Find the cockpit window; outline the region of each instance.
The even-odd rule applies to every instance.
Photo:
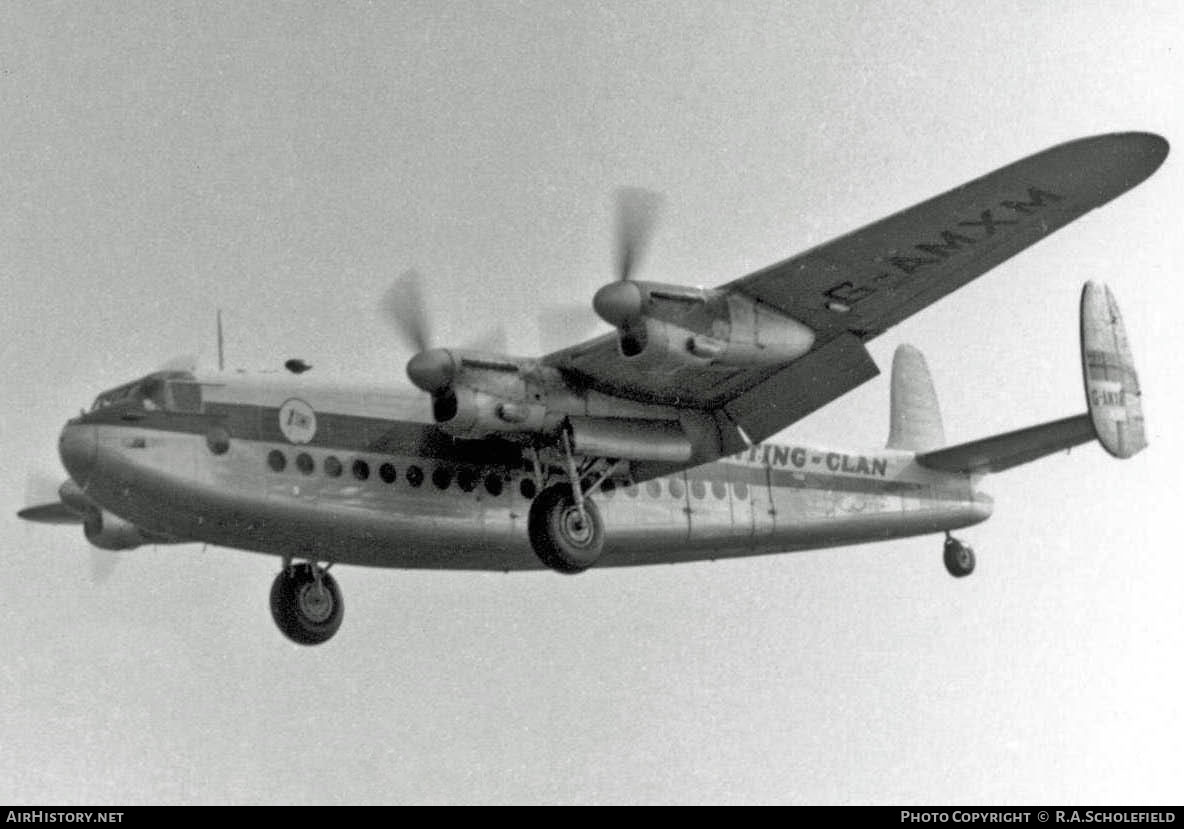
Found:
[[[195,382],[183,381],[170,381],[167,385],[168,392],[167,399],[167,408],[180,412],[200,413],[202,408],[201,386]]]
[[[92,411],[115,405],[133,406],[150,410],[200,413],[202,405],[200,386],[191,374],[184,372],[159,372],[136,381],[104,392],[97,397],[92,406]]]

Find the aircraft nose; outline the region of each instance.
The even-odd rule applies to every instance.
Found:
[[[94,466],[97,452],[97,440],[94,426],[71,423],[65,426],[59,438],[59,454],[63,464],[72,479],[81,487],[85,487]]]

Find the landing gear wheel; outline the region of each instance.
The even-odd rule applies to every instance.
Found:
[[[943,559],[947,571],[956,578],[960,578],[970,575],[975,567],[975,556],[972,548],[951,536],[947,536],[944,546]]]
[[[344,606],[341,593],[335,580],[329,573],[313,564],[304,563],[282,569],[273,582],[270,597],[271,612],[274,620],[282,633],[294,642],[304,645],[320,644],[331,638],[342,624]]]
[[[584,571],[595,563],[602,552],[604,535],[602,522],[596,504],[589,498],[584,498],[584,513],[582,517],[569,485],[557,484],[546,489],[536,497],[531,506],[528,523],[529,536],[535,553],[544,564],[561,573],[574,574]]]

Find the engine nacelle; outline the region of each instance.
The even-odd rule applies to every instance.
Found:
[[[787,364],[810,352],[815,338],[814,331],[798,321],[757,300],[726,292],[634,281],[621,281],[605,286],[594,296],[594,308],[601,317],[619,329],[621,355],[657,366],[770,367]]]
[[[558,418],[549,419],[546,404],[530,401],[519,395],[499,395],[465,385],[455,385],[433,395],[433,417],[442,428],[457,437],[479,438],[497,434],[536,434],[551,430],[558,425]]]
[[[138,527],[105,510],[94,510],[87,514],[83,526],[85,536],[92,545],[105,550],[125,550],[132,549],[146,543],[147,539]]]
[[[448,432],[459,437],[478,438],[494,435],[538,433],[548,428],[548,411],[544,392],[537,382],[527,382],[531,362],[448,349],[429,349],[414,356],[408,364],[407,373],[414,384],[432,395],[432,412],[434,420]],[[559,418],[551,418],[550,427],[558,424]]]
[[[692,458],[695,448],[679,421],[656,421],[603,418],[571,417],[568,422],[574,451],[580,454],[630,460],[644,460],[671,463],[685,463]]]

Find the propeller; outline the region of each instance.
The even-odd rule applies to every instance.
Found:
[[[191,373],[196,372],[198,359],[196,354],[184,354],[173,357],[158,367],[157,371],[172,371],[187,372]]]
[[[407,375],[417,387],[432,393],[441,391],[450,384],[455,372],[454,360],[449,350],[432,346],[431,327],[427,312],[422,278],[417,270],[409,269],[398,277],[383,297],[382,310],[405,345],[415,352],[407,364]],[[460,345],[460,349],[495,354],[504,354],[507,349],[507,335],[504,326],[499,325],[480,333]]]
[[[594,297],[593,308],[604,319],[616,327],[624,326],[640,313],[641,295],[636,286],[623,284],[631,281],[650,240],[663,200],[661,194],[639,187],[621,187],[615,193],[616,241],[616,281],[601,288]],[[433,348],[430,321],[427,313],[422,275],[410,268],[398,277],[384,295],[382,305],[384,316],[391,322],[401,340],[415,353],[408,365],[408,375],[419,388],[432,392],[441,390],[451,381],[454,371],[451,357],[443,349]],[[550,305],[539,310],[536,319],[542,351],[548,353],[575,339],[582,339],[593,326],[587,316],[587,305]],[[504,353],[506,349],[506,331],[500,327],[461,346],[465,350]]]
[[[25,488],[25,507],[58,502],[59,498],[58,490],[61,485],[61,481],[58,477],[42,471],[30,472],[26,477]]]
[[[34,472],[27,475],[25,490],[25,508],[18,513],[21,517],[41,523],[82,525],[84,517],[63,502],[60,492],[65,488],[59,477],[43,472]],[[118,560],[116,553],[99,549],[91,546],[89,552],[89,569],[91,583],[101,584],[111,576]]]
[[[538,332],[538,344],[542,354],[548,354],[571,346],[596,334],[601,324],[586,301],[575,303],[563,303],[544,306],[536,313],[536,321]]]
[[[617,280],[599,289],[593,297],[593,308],[599,316],[614,327],[625,329],[640,316],[642,308],[642,291],[631,282],[634,271],[649,241],[662,200],[659,194],[640,188],[628,187],[619,189],[616,194],[617,222]]]
[[[382,306],[384,312],[405,344],[416,353],[426,351],[431,348],[430,328],[427,315],[421,275],[411,268],[400,275],[384,295]]]
[[[662,202],[661,194],[638,187],[621,187],[616,192],[616,214],[617,276],[620,281],[632,280],[634,271],[649,242]]]

